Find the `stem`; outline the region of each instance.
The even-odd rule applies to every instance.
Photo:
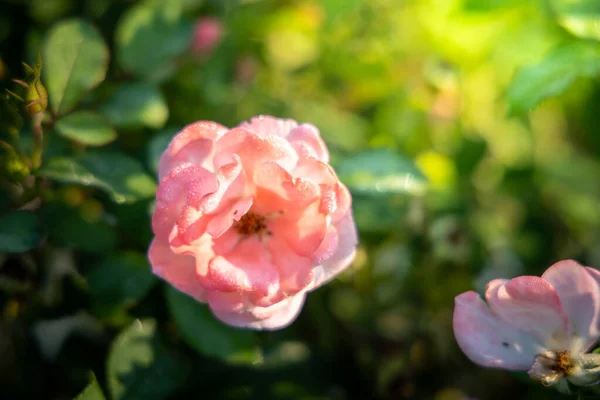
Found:
[[[42,121],[44,117],[43,112],[38,112],[32,116],[32,127],[34,135],[34,145],[31,157],[32,161],[32,169],[39,169],[41,165],[42,161],[43,141],[43,136]]]

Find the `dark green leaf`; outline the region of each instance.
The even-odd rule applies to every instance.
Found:
[[[53,203],[46,203],[43,208],[50,241],[55,245],[62,247],[79,250],[92,253],[102,253],[111,251],[115,248],[117,234],[115,228],[102,221],[89,221],[83,218],[78,209],[75,209]]]
[[[359,231],[364,232],[377,232],[384,233],[395,229],[402,224],[406,215],[411,200],[406,196],[398,194],[388,193],[382,196],[374,197],[371,195],[358,193],[353,195],[353,202],[352,202],[354,217],[356,223]]]
[[[390,150],[378,149],[364,151],[353,157],[345,159],[337,166],[336,170],[340,178],[353,193],[368,194],[403,193],[422,194],[426,185],[426,179],[413,162]]]
[[[108,66],[109,54],[108,49],[101,36],[94,27],[85,21],[76,19],[61,22],[52,28],[43,47],[44,78],[53,111],[57,114],[62,114],[73,108],[87,91],[93,88],[104,80]]]
[[[169,112],[166,102],[158,87],[150,84],[142,83],[122,84],[103,108],[102,111],[115,126],[126,128],[133,128],[148,127],[157,129],[162,127],[168,118]]]
[[[123,68],[141,77],[154,81],[159,81],[169,76],[174,70],[174,58],[185,52],[192,37],[192,24],[181,18],[181,0],[156,0],[143,2],[132,8],[124,15],[119,24],[116,35],[117,55],[119,62]]]
[[[79,111],[71,114],[59,120],[55,126],[57,132],[63,136],[70,139],[83,144],[93,146],[101,146],[113,141],[117,137],[116,133],[106,119],[94,112],[88,111]]]
[[[549,53],[542,61],[537,64],[526,67],[519,72],[508,89],[507,96],[510,114],[513,115],[529,111],[545,99],[559,94],[566,90],[577,77],[594,77],[600,74],[600,44],[584,42],[576,42],[564,45]]]
[[[145,256],[141,254],[132,252],[124,252],[110,257],[105,260],[99,265],[91,270],[87,276],[88,283],[91,291],[95,298],[105,304],[110,305],[115,305],[128,307],[133,305],[148,293],[157,280],[151,271],[150,266]]]
[[[42,241],[43,237],[40,224],[37,215],[31,212],[21,211],[18,211],[0,216],[0,252],[18,253],[27,251],[35,247]]]
[[[586,38],[600,40],[600,3],[596,0],[551,0],[551,4],[554,8],[554,12],[560,25],[574,35],[582,38]]]
[[[89,385],[74,399],[76,400],[104,400],[106,399],[100,387],[94,374],[91,372],[91,381]]]
[[[255,342],[255,336],[251,331],[235,329],[219,321],[212,315],[207,306],[198,302],[191,297],[171,287],[167,287],[167,296],[171,313],[182,336],[190,346],[202,354],[235,363],[255,363],[261,360],[261,356]]]
[[[156,321],[149,319],[145,320],[137,320],[129,327],[119,334],[111,346],[107,362],[107,373],[108,387],[113,400],[145,400],[164,399],[181,385],[185,380],[189,372],[189,366],[162,344],[156,331]]]
[[[96,187],[108,192],[117,203],[130,202],[150,197],[156,192],[156,182],[144,171],[142,166],[135,160],[123,154],[114,152],[90,152],[76,158],[60,157],[52,159],[38,171],[39,175],[59,181]]]

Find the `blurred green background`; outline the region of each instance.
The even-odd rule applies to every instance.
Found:
[[[558,399],[566,397],[530,381],[527,375],[478,368],[462,355],[454,340],[451,323],[454,296],[469,289],[482,290],[490,279],[542,273],[550,264],[567,257],[600,268],[600,1],[594,0],[49,0],[1,0],[0,5],[0,88],[17,92],[27,103],[41,94],[36,67],[26,75],[22,60],[35,67],[38,51],[42,57],[41,83],[49,93],[48,109],[31,115],[15,97],[2,93],[0,107],[0,396],[4,399],[72,399],[86,388],[79,399],[335,399]],[[205,307],[168,288],[151,274],[145,253],[152,236],[150,224],[158,158],[175,132],[187,123],[206,118],[231,127],[260,113],[315,123],[328,144],[337,173],[352,191],[361,244],[353,266],[332,283],[310,294],[299,320],[283,331],[258,333],[232,329],[216,321]],[[22,79],[29,83],[28,91],[10,80]],[[592,391],[581,398],[600,398]],[[43,151],[38,139],[43,130]]]

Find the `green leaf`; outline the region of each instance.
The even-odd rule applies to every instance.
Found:
[[[63,114],[73,108],[85,93],[95,87],[104,80],[108,66],[109,52],[104,40],[95,28],[87,22],[79,19],[75,19],[60,22],[52,28],[43,46],[43,59],[45,64],[44,79],[48,91],[52,109],[57,114]]]
[[[493,11],[498,9],[502,9],[519,5],[522,6],[524,2],[521,0],[465,0],[463,7],[464,11],[486,12]]]
[[[260,352],[256,346],[255,337],[251,331],[235,329],[217,320],[209,310],[207,306],[198,302],[191,297],[169,286],[167,290],[167,297],[171,313],[182,336],[189,345],[201,354],[221,359],[234,364],[253,364],[261,360]]]
[[[168,349],[162,344],[157,334],[156,321],[149,319],[145,320],[137,320],[129,327],[119,334],[111,346],[107,362],[107,374],[108,386],[112,400],[145,400],[164,399],[184,383],[189,373],[189,365]]]
[[[145,256],[141,254],[132,252],[125,252],[119,254],[110,256],[99,265],[91,270],[87,276],[88,283],[92,294],[98,300],[107,305],[111,305],[129,307],[135,304],[146,295],[153,285],[157,283],[157,280],[151,271],[150,266]]]
[[[354,151],[365,147],[366,143],[366,137],[369,126],[365,119],[357,114],[347,112],[327,103],[321,103],[302,101],[294,101],[290,104],[291,114],[295,116],[298,121],[311,121],[314,125],[318,127],[324,140],[329,144],[330,148],[339,148],[348,151]]]
[[[94,112],[88,111],[78,111],[58,120],[55,126],[58,133],[67,138],[86,145],[93,146],[102,146],[116,139],[117,134],[105,118]]]
[[[529,111],[545,99],[558,95],[567,89],[577,77],[594,77],[600,74],[600,44],[588,42],[574,42],[562,46],[549,53],[542,61],[537,64],[526,67],[517,74],[507,91],[507,99],[509,107],[509,115],[515,115]]]
[[[128,83],[120,86],[108,102],[103,108],[102,111],[115,126],[126,128],[136,128],[147,127],[156,129],[162,127],[168,118],[169,112],[164,96],[156,86],[144,83]]]
[[[25,252],[34,248],[42,241],[43,237],[39,220],[35,213],[24,211],[16,211],[0,216],[0,252],[15,253]]]
[[[51,159],[38,171],[38,175],[63,182],[95,187],[103,190],[110,194],[115,202],[120,203],[135,201],[153,196],[156,190],[156,183],[144,170],[141,164],[135,160],[123,154],[114,152],[89,152],[76,158],[58,157]]]
[[[48,202],[43,205],[44,219],[48,230],[49,240],[52,244],[66,248],[79,250],[91,253],[100,253],[111,252],[115,247],[117,235],[115,228],[107,224],[103,221],[89,221],[83,218],[78,209],[74,209],[54,202]]]
[[[362,152],[353,157],[344,159],[336,168],[339,177],[353,193],[371,195],[375,194],[398,193],[422,194],[426,187],[426,179],[413,162],[390,150],[382,149],[371,149]]]
[[[76,400],[104,400],[106,399],[100,387],[94,374],[91,372],[91,381],[87,387],[74,399]]]
[[[123,17],[119,23],[116,34],[117,54],[118,61],[123,68],[147,80],[158,81],[165,79],[174,72],[174,58],[185,52],[192,37],[193,25],[181,18],[181,1],[173,0],[157,0],[143,2],[129,10]]]
[[[551,0],[551,4],[554,10],[558,23],[568,31],[577,37],[600,40],[600,3],[596,0]]]
[[[147,150],[148,164],[154,173],[158,173],[159,162],[160,158],[163,153],[167,148],[171,140],[177,132],[177,129],[168,129],[153,136],[149,141]]]

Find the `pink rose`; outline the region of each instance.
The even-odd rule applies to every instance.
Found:
[[[191,51],[196,54],[205,57],[209,56],[217,45],[219,44],[224,33],[223,25],[219,19],[210,17],[205,17],[197,20],[195,24],[191,47]]]
[[[578,385],[587,385],[595,383],[600,379],[600,354],[586,354],[600,337],[600,274],[597,270],[582,266],[571,260],[565,260],[552,265],[541,277],[525,276],[509,280],[497,279],[488,283],[485,295],[487,304],[472,290],[456,297],[453,323],[455,336],[461,349],[472,361],[483,366],[514,370],[527,370],[531,378],[547,385],[554,385],[563,392],[568,392],[568,382]]]
[[[173,138],[160,160],[156,209],[151,220],[156,237],[149,248],[149,257],[154,272],[179,290],[208,304],[217,317],[230,325],[259,329],[278,329],[290,324],[298,315],[307,292],[317,288],[347,268],[354,258],[357,236],[351,210],[351,196],[328,163],[329,154],[317,128],[311,125],[261,115],[231,130],[213,122],[200,121],[187,126]]]

